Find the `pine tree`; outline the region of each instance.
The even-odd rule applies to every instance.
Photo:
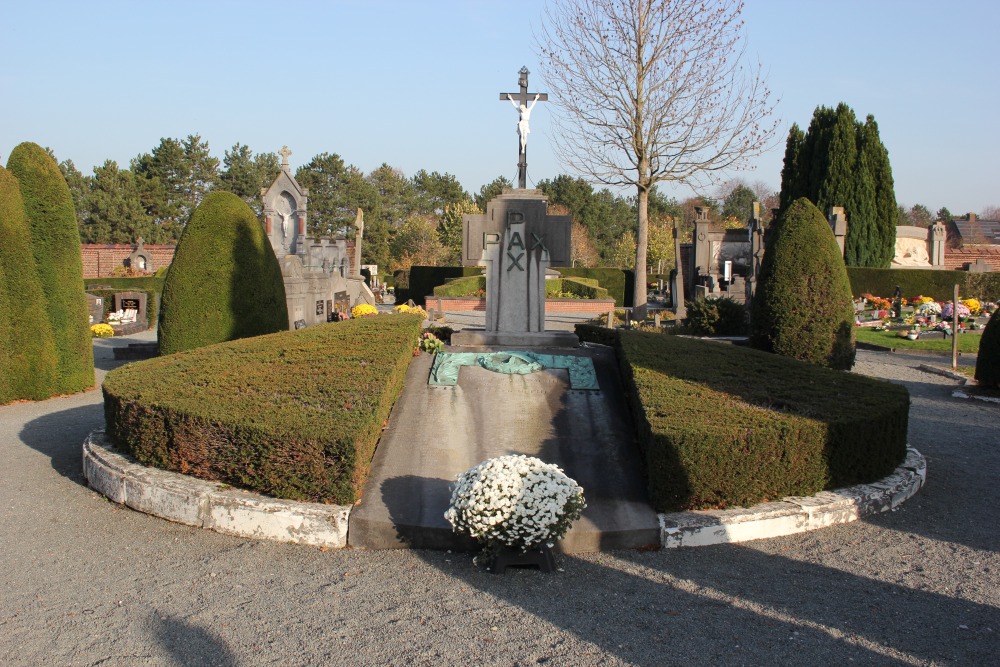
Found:
[[[781,175],[781,188],[779,196],[779,205],[782,211],[787,209],[794,200],[805,195],[800,179],[800,171],[799,161],[805,138],[804,134],[797,124],[793,124],[789,131]]]

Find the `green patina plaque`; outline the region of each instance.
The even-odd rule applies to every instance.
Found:
[[[571,388],[579,390],[599,390],[596,374],[592,359],[578,356],[540,354],[528,351],[504,351],[502,352],[440,352],[436,355],[431,370],[428,384],[434,386],[456,386],[461,366],[479,366],[491,371],[510,375],[519,374],[524,375],[546,369],[568,369]]]

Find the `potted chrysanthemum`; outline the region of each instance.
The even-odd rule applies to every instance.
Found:
[[[483,546],[483,555],[476,561],[491,565],[502,560],[501,570],[508,564],[536,564],[544,571],[550,571],[552,566],[551,547],[555,541],[562,538],[586,506],[582,488],[557,466],[546,463],[537,458],[521,455],[508,455],[487,460],[458,476],[446,517],[455,532],[468,534]]]

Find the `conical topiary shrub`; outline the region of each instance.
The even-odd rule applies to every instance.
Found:
[[[753,300],[752,319],[752,342],[754,346],[786,356],[836,369],[849,370],[853,365],[855,356],[854,315],[851,289],[843,258],[834,236],[823,214],[807,199],[801,197],[791,205],[770,235],[761,270],[761,277]]]
[[[225,341],[277,332],[288,328],[284,287],[279,264],[261,225],[248,205],[233,193],[215,192],[208,195],[193,213],[178,244],[164,284],[160,308],[159,345],[161,354],[168,354]]]
[[[987,387],[1000,388],[1000,308],[991,317],[982,335],[979,348],[975,372],[975,378],[978,383]]]
[[[46,302],[31,251],[28,224],[17,180],[8,170],[0,167],[0,379],[0,405],[21,399],[40,400],[56,394],[57,366],[56,351],[46,310]]]
[[[56,393],[75,393],[95,385],[92,345],[89,329],[89,317],[83,285],[81,250],[78,226],[70,192],[55,160],[40,145],[26,142],[17,146],[9,157],[7,167],[18,180],[29,228],[31,249],[41,286],[45,296],[47,312],[57,356],[57,378]]]

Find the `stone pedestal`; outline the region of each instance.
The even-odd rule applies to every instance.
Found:
[[[538,190],[514,190],[489,201],[485,215],[463,215],[463,264],[486,266],[486,329],[455,333],[452,337],[452,345],[505,345],[534,346],[569,343],[570,333],[545,331],[545,272],[551,264],[568,264],[570,260],[570,216],[547,216],[547,200]]]

